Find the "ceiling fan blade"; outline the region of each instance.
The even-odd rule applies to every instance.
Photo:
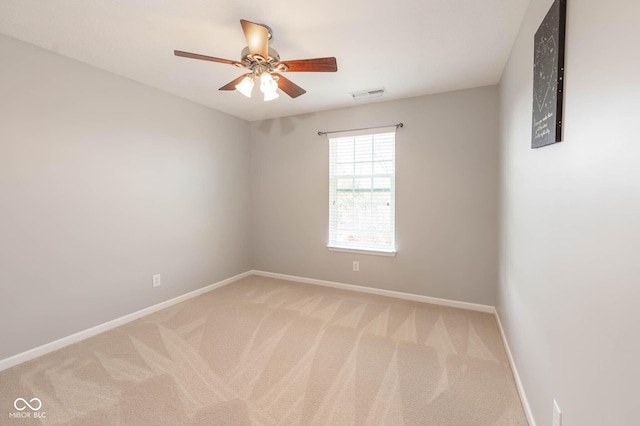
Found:
[[[292,82],[281,74],[274,73],[274,75],[278,76],[279,78],[277,82],[279,88],[292,98],[295,98],[307,92],[304,89]]]
[[[265,26],[242,19],[240,20],[249,50],[252,55],[259,55],[266,60],[268,57],[268,51],[269,29]]]
[[[326,58],[321,58],[286,61],[281,61],[280,64],[285,64],[288,68],[288,72],[337,72],[337,63],[335,57],[324,57]]]
[[[193,53],[175,50],[174,49],[174,54],[177,56],[189,58],[209,61],[227,64],[239,66],[244,66],[243,64],[237,61],[214,57]]]
[[[244,74],[218,89],[221,90],[236,90],[235,86],[239,84],[245,77],[250,75],[252,74]]]

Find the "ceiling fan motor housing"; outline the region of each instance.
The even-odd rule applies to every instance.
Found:
[[[270,47],[268,49],[268,58],[263,58],[259,55],[252,55],[248,46],[241,51],[241,63],[235,65],[242,67],[245,67],[253,71],[262,71],[266,68],[268,68],[269,72],[274,71],[279,71],[284,72],[289,68],[284,64],[279,63],[280,59],[279,53],[274,49]]]
[[[270,47],[268,49],[268,58],[263,58],[259,55],[251,55],[250,51],[248,46],[242,49],[241,56],[241,60],[245,65],[249,65],[250,63],[259,61],[262,62],[278,62],[280,59],[279,53],[274,49]]]

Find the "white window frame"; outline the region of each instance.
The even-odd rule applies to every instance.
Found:
[[[395,147],[395,140],[396,126],[363,130],[334,133],[328,135],[329,145],[329,234],[327,248],[332,251],[385,256],[396,256],[395,229],[395,164],[396,160]],[[372,178],[371,194],[381,189],[376,189],[374,185],[374,178],[388,178],[390,183],[390,200],[389,204],[390,210],[389,216],[391,232],[381,232],[378,236],[386,235],[391,238],[391,243],[387,245],[373,244],[362,242],[351,243],[344,241],[344,237],[338,237],[339,233],[344,235],[345,229],[340,227],[337,201],[339,189],[337,183],[338,179]],[[393,134],[392,163],[391,171],[383,174],[377,174],[373,171],[376,161],[375,150],[375,144],[372,140],[372,148],[370,160],[356,161],[354,150],[353,173],[338,174],[337,144],[352,139],[355,146],[356,140],[362,141],[362,137],[369,137],[375,140],[376,136],[383,137],[388,137],[388,134]],[[360,163],[366,163],[371,162],[372,171],[370,175],[363,175],[357,174],[355,164]],[[356,229],[361,228],[366,221],[357,224]],[[372,210],[374,204],[372,195],[370,205]],[[366,235],[367,231],[363,230],[361,236]],[[357,230],[350,230],[355,233],[357,238]],[[354,183],[353,191],[356,191]]]

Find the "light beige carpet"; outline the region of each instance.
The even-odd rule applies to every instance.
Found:
[[[527,424],[494,316],[487,314],[253,276],[0,373],[0,424],[5,425],[279,425],[483,425],[502,426]],[[9,417],[18,398],[40,398],[45,419]]]

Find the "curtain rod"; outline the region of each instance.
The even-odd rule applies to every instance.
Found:
[[[323,132],[319,130],[318,135],[320,136],[335,133],[345,132],[350,131],[355,131],[364,130],[375,129],[385,127],[390,127],[394,126],[397,128],[401,128],[404,126],[402,122],[397,124],[386,126],[379,126],[362,128],[354,129],[340,130]]]

